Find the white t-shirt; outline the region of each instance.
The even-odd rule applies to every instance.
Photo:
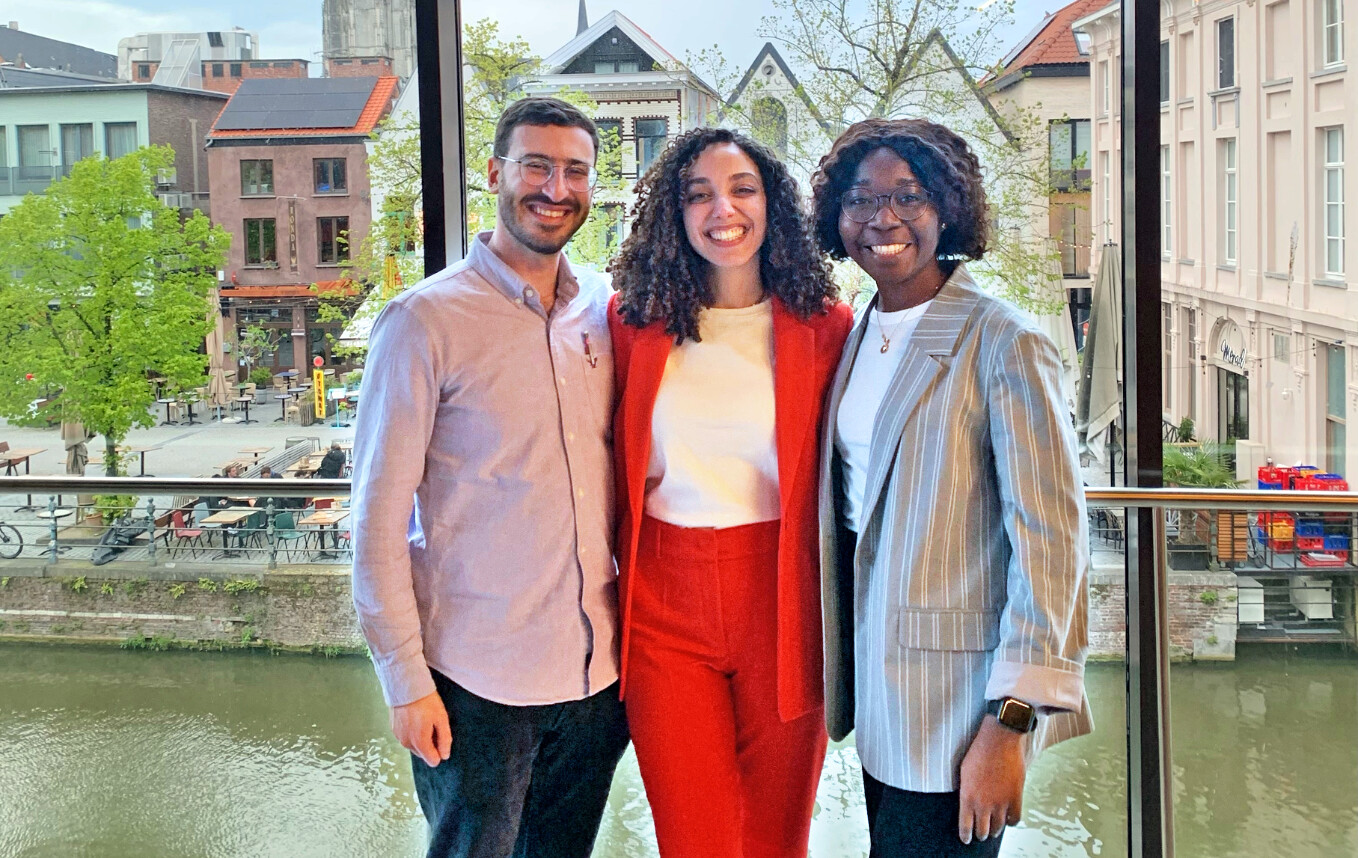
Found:
[[[703,308],[699,318],[700,343],[689,340],[671,349],[653,410],[652,443],[644,507],[648,516],[683,527],[730,527],[777,519],[780,515],[775,427],[772,304],[767,300],[750,307],[734,309]]]
[[[842,523],[856,533],[861,532],[863,509],[873,429],[878,411],[905,353],[908,342],[918,322],[931,304],[931,300],[911,308],[889,313],[872,310],[835,418],[835,446],[843,462],[842,476],[845,501]],[[891,341],[888,349],[883,353],[883,330]]]

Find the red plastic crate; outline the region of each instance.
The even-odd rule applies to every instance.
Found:
[[[1309,553],[1301,555],[1298,560],[1301,565],[1312,567],[1338,567],[1347,564],[1347,552],[1335,552]]]
[[[1299,550],[1304,551],[1324,551],[1324,542],[1323,537],[1303,537],[1296,537],[1296,545]]]

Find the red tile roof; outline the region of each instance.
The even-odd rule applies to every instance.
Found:
[[[1109,0],[1076,0],[1054,14],[1042,29],[1021,49],[1016,57],[1004,65],[1003,73],[1037,65],[1089,63],[1088,56],[1079,53],[1071,27],[1073,22],[1108,5]]]
[[[365,135],[369,134],[390,109],[396,98],[399,78],[395,76],[383,76],[379,78],[361,112],[358,120],[353,126],[342,128],[289,128],[222,130],[213,129],[209,134],[208,138],[245,138],[286,136],[299,137],[319,137]]]

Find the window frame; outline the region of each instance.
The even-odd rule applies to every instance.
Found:
[[[1236,55],[1237,41],[1234,15],[1217,19],[1215,28],[1216,38],[1216,63],[1217,69],[1216,82],[1218,90],[1233,89],[1237,84]],[[1223,47],[1229,47],[1229,58],[1224,54]],[[1229,33],[1229,39],[1222,38]]]
[[[1344,0],[1319,0],[1321,8],[1320,13],[1322,67],[1327,69],[1341,66],[1345,63],[1344,54]]]
[[[669,137],[669,118],[661,116],[642,116],[633,118],[633,133],[635,144],[637,171],[638,176],[642,176],[655,160],[659,158]],[[643,135],[641,131],[641,124],[648,122],[657,122],[662,123],[663,133],[657,135],[653,134]],[[648,146],[655,146],[650,157],[646,158]]]
[[[348,236],[350,219],[348,215],[329,215],[316,217],[317,266],[339,266],[351,258]],[[330,238],[326,238],[327,227],[331,233]],[[327,246],[331,249],[331,254],[326,253]],[[339,240],[343,232],[344,242]]]
[[[1221,209],[1220,257],[1222,265],[1237,266],[1239,259],[1239,178],[1238,147],[1236,138],[1222,138],[1220,150],[1220,174],[1221,180],[1220,193]]]
[[[239,164],[240,186],[240,194],[242,198],[271,198],[276,196],[276,189],[273,173],[273,159],[240,159]],[[267,165],[268,180],[267,185],[267,190],[264,190],[264,182],[257,177],[253,185],[254,190],[247,190],[247,165],[255,165],[255,169],[261,169],[261,165]]]
[[[110,160],[134,152],[139,146],[138,123],[134,121],[128,122],[103,122],[104,150],[104,157]],[[132,129],[133,145],[127,152],[113,153],[113,134],[119,131],[125,131],[128,127]]]
[[[1321,162],[1322,166],[1320,195],[1321,201],[1322,270],[1327,278],[1342,279],[1345,275],[1346,236],[1344,126],[1333,126],[1321,129]],[[1333,138],[1338,140],[1338,160],[1332,158],[1330,143]],[[1337,229],[1332,232],[1331,225],[1332,212],[1337,214]],[[1331,189],[1337,190],[1337,198],[1331,196]],[[1337,260],[1337,264],[1332,264],[1332,260]]]
[[[343,196],[348,194],[347,171],[347,157],[320,157],[313,159],[312,184],[313,194],[320,196]],[[323,164],[328,165],[329,187],[322,190],[321,173]],[[341,182],[338,187],[335,178],[335,167],[338,163]]]
[[[243,255],[245,268],[278,268],[277,245],[277,227],[276,218],[243,218]],[[265,254],[265,235],[266,225],[269,233],[270,253]],[[256,244],[257,259],[251,260],[252,242]],[[257,234],[252,236],[252,229],[257,230]]]
[[[1173,191],[1172,156],[1170,144],[1165,144],[1160,147],[1161,155],[1160,169],[1161,173],[1161,180],[1162,256],[1167,259],[1171,258],[1173,250],[1173,232],[1172,227]]]

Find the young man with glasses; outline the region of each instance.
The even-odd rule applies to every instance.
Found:
[[[609,442],[613,376],[605,310],[610,289],[599,274],[570,266],[561,250],[589,215],[598,142],[594,123],[574,107],[553,98],[524,98],[508,108],[497,125],[487,187],[498,196],[495,229],[477,236],[467,258],[413,287],[387,304],[372,329],[354,452],[354,600],[398,738],[411,752],[416,791],[430,827],[429,855],[465,858],[586,858],[592,849],[615,766],[628,741],[618,690],[617,594],[612,552],[612,479]]]

